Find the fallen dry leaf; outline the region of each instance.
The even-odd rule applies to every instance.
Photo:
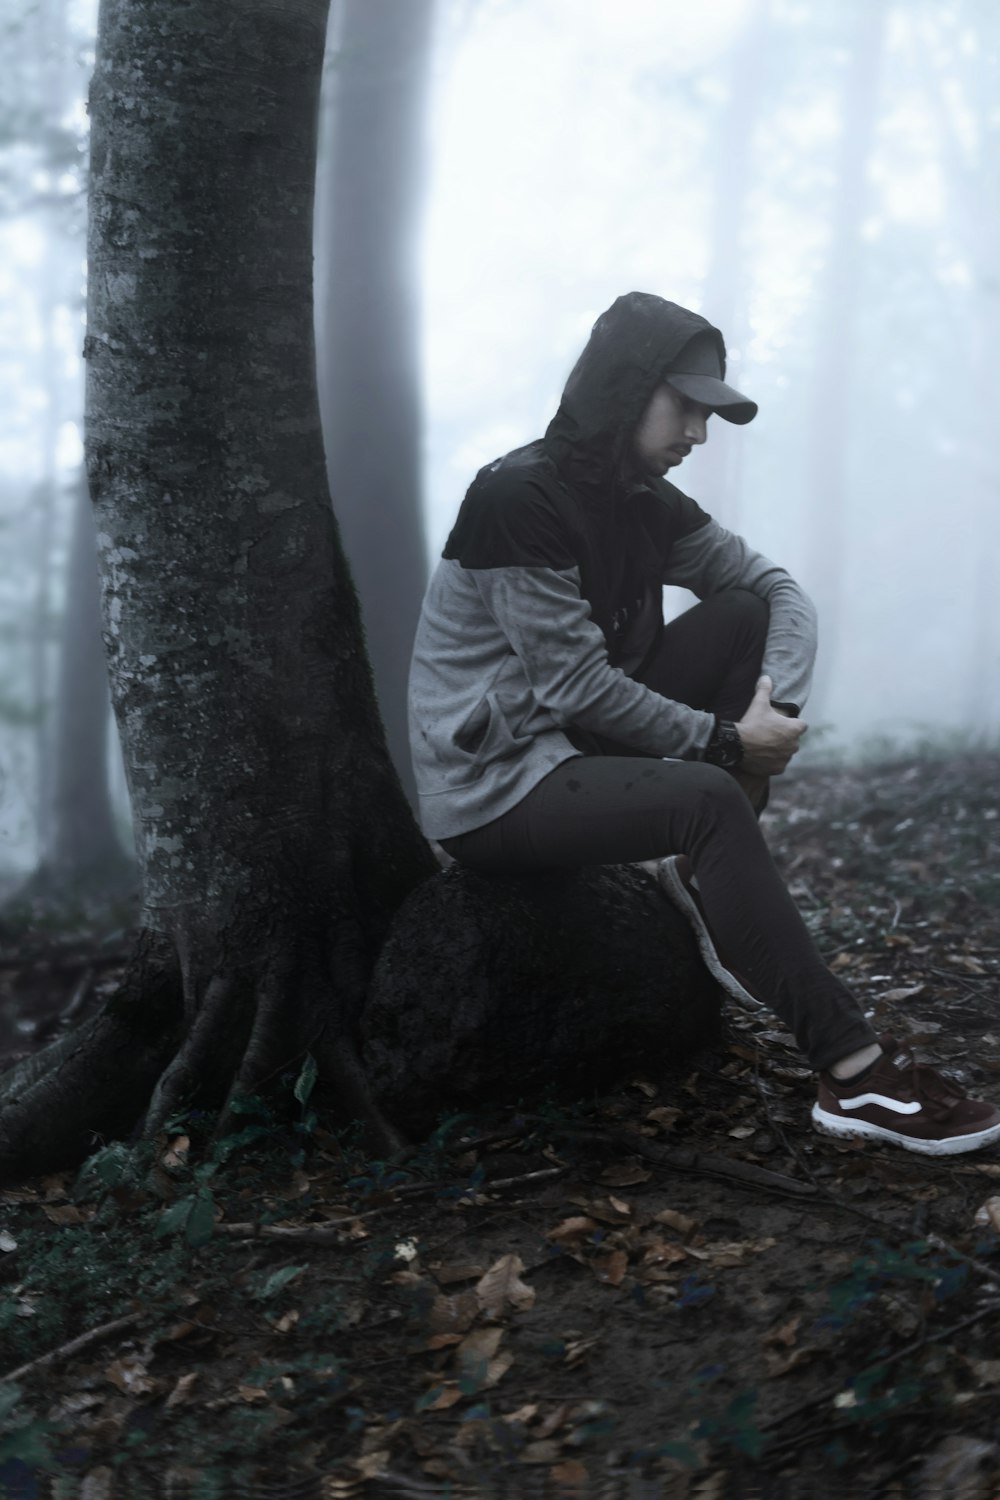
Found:
[[[130,1396],[138,1396],[152,1393],[162,1388],[162,1382],[149,1375],[145,1364],[139,1355],[126,1355],[116,1360],[104,1370],[104,1376],[122,1392]]]
[[[536,1425],[534,1436],[539,1439],[551,1437],[566,1422],[569,1409],[569,1403],[560,1403]]]
[[[589,1477],[587,1467],[578,1459],[568,1459],[554,1465],[549,1472],[549,1478],[557,1493],[570,1497],[584,1494]]]
[[[764,1346],[781,1346],[790,1348],[795,1342],[802,1319],[802,1314],[795,1314],[782,1323],[775,1326],[763,1335],[761,1341]]]
[[[597,1345],[599,1341],[598,1337],[594,1337],[571,1340],[566,1343],[563,1363],[569,1367],[573,1367],[582,1362]]]
[[[78,1493],[81,1500],[114,1500],[114,1472],[111,1468],[103,1466],[93,1468],[87,1473],[83,1480]]]
[[[493,1264],[476,1285],[475,1294],[481,1309],[487,1317],[497,1318],[508,1310],[525,1311],[533,1306],[536,1298],[535,1289],[520,1279],[525,1267],[519,1255],[508,1254],[501,1257]]]
[[[671,1242],[657,1239],[649,1245],[642,1257],[642,1263],[643,1267],[656,1266],[668,1266],[688,1258],[689,1249]]]
[[[390,1461],[391,1454],[388,1448],[372,1450],[351,1462],[363,1480],[376,1480],[386,1469]]]
[[[624,1209],[615,1205],[620,1205],[625,1201],[610,1195],[606,1200],[589,1198],[585,1193],[567,1193],[567,1201],[583,1209],[588,1216],[603,1223],[618,1225],[628,1220],[631,1216],[631,1207],[627,1204]]]
[[[461,1343],[463,1337],[462,1333],[442,1333],[433,1335],[426,1341],[425,1348],[432,1352]]]
[[[73,1205],[63,1205],[55,1206],[44,1202],[42,1210],[48,1220],[57,1225],[74,1225],[86,1222],[92,1215]]]
[[[592,1235],[599,1227],[597,1222],[589,1216],[574,1216],[563,1220],[551,1230],[547,1231],[545,1238],[556,1244],[563,1245],[579,1241]]]
[[[683,1111],[679,1107],[665,1106],[660,1106],[649,1111],[645,1116],[645,1120],[665,1131],[673,1129],[677,1122],[683,1115]]]
[[[653,1173],[638,1162],[621,1162],[609,1166],[600,1173],[600,1180],[610,1186],[621,1187],[636,1185],[650,1179]]]
[[[922,982],[916,984],[893,988],[883,992],[879,998],[885,1002],[899,1002],[915,997],[923,993],[926,987]]]
[[[978,976],[985,976],[988,972],[987,968],[977,959],[969,955],[949,955],[949,962],[956,968],[963,972]]]
[[[428,1314],[427,1324],[431,1333],[464,1333],[472,1324],[479,1315],[479,1302],[474,1293],[470,1291],[449,1296],[439,1295],[434,1298]]]
[[[486,1269],[482,1264],[472,1263],[456,1263],[449,1265],[438,1263],[430,1263],[427,1269],[441,1285],[448,1285],[464,1281],[476,1280],[482,1277]]]
[[[967,1357],[966,1362],[979,1384],[991,1386],[1000,1385],[1000,1359],[979,1359]]]
[[[171,1140],[161,1159],[161,1165],[168,1170],[178,1170],[186,1165],[190,1149],[190,1138],[186,1135],[180,1135]]]
[[[172,1409],[188,1402],[191,1398],[192,1389],[199,1377],[199,1372],[193,1371],[180,1377],[168,1396],[165,1404],[167,1409]]]
[[[0,1232],[0,1252],[7,1253],[11,1253],[17,1249],[18,1242],[6,1229]]]
[[[527,1464],[555,1464],[561,1457],[561,1444],[550,1439],[534,1440],[527,1444],[517,1456],[520,1463]]]
[[[668,1208],[660,1211],[653,1215],[653,1221],[674,1229],[682,1235],[690,1234],[697,1226],[697,1220],[674,1210]]]
[[[777,1378],[789,1373],[803,1364],[813,1359],[818,1351],[810,1346],[804,1346],[782,1353],[771,1351],[766,1354],[767,1375],[771,1378]]]
[[[268,1397],[268,1393],[265,1388],[249,1385],[242,1384],[237,1387],[238,1395],[242,1401],[250,1404],[267,1401]]]
[[[475,1328],[464,1338],[456,1350],[456,1362],[462,1374],[479,1380],[489,1363],[495,1356],[505,1332],[504,1328],[497,1326]]]
[[[449,1381],[444,1384],[436,1398],[423,1408],[429,1411],[437,1411],[449,1409],[463,1399],[463,1395],[457,1383]]]
[[[511,1412],[502,1414],[501,1420],[509,1424],[517,1424],[525,1426],[536,1416],[539,1408],[537,1403],[528,1403]]]
[[[1000,1196],[992,1196],[985,1201],[976,1212],[974,1221],[977,1225],[990,1227],[1000,1233]]]
[[[591,1262],[592,1270],[599,1281],[614,1286],[620,1285],[628,1269],[628,1256],[623,1250],[617,1249],[605,1254],[594,1258]]]

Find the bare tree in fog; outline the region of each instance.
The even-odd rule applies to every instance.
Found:
[[[391,753],[405,787],[413,796],[407,731],[406,688],[413,637],[427,577],[421,498],[421,450],[417,230],[424,185],[424,119],[434,17],[434,0],[343,0],[334,17],[334,83],[327,118],[326,166],[318,188],[318,361],[324,433],[331,486],[344,543],[362,605],[367,641]]]
[[[818,290],[819,316],[806,482],[809,529],[811,591],[820,614],[821,646],[812,693],[813,717],[821,717],[841,629],[847,528],[846,482],[853,367],[858,316],[863,295],[860,232],[866,205],[866,171],[873,143],[889,0],[857,0],[850,8],[846,43],[849,54],[842,90],[840,138],[830,234]]]
[[[87,884],[91,896],[96,886],[102,895],[131,879],[133,863],[126,856],[117,837],[109,792],[108,769],[110,706],[106,663],[102,646],[97,560],[93,516],[85,477],[82,473],[76,488],[70,552],[67,564],[66,595],[60,633],[60,652],[52,756],[52,808],[37,886],[56,896]]]
[[[970,638],[965,657],[964,719],[982,734],[995,735],[1000,723],[1000,575],[995,538],[1000,490],[1000,466],[995,443],[996,413],[1000,404],[1000,368],[996,356],[1000,330],[1000,129],[990,72],[983,66],[980,47],[968,52],[953,45],[958,29],[992,32],[994,50],[1000,41],[995,14],[965,4],[952,19],[953,35],[947,36],[948,18],[927,17],[921,39],[926,99],[937,125],[951,212],[961,250],[971,269],[971,286],[962,296],[964,314],[955,318],[960,346],[949,353],[954,367],[966,370],[965,437],[959,457],[972,496],[973,522],[978,542],[970,612]],[[960,140],[954,101],[949,99],[941,61],[945,52],[958,69],[961,103],[973,114],[975,137],[971,145]]]
[[[744,237],[754,169],[752,148],[756,123],[768,84],[768,64],[772,48],[769,0],[753,0],[740,34],[733,47],[729,65],[728,100],[720,118],[715,149],[715,175],[708,270],[706,274],[702,310],[712,323],[725,330],[731,348],[749,339],[749,277]],[[714,516],[728,528],[739,530],[741,465],[745,448],[729,423],[713,423],[712,438],[700,457],[701,497]]]

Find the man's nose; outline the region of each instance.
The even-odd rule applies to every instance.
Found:
[[[684,435],[686,440],[694,444],[701,444],[705,442],[707,437],[707,418],[702,413],[689,413],[686,418]]]

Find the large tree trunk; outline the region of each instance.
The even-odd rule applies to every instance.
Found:
[[[332,36],[331,94],[324,170],[318,185],[317,287],[320,385],[330,479],[346,551],[361,602],[368,648],[390,750],[409,796],[415,798],[408,744],[407,682],[414,635],[428,575],[422,507],[417,235],[424,182],[424,126],[435,0],[340,0]]]
[[[149,1130],[189,1097],[218,1103],[232,1088],[248,1090],[311,1047],[354,1114],[365,1108],[363,1082],[347,1041],[391,915],[409,889],[434,870],[384,746],[358,614],[331,512],[315,387],[311,281],[316,122],[327,0],[247,0],[235,9],[210,0],[163,6],[159,0],[102,0],[93,85],[87,360],[87,461],[101,556],[105,639],[133,809],[142,888],[142,935],[132,973],[97,1028],[105,1059],[136,1041],[126,1112],[141,1110],[153,1091]],[[122,1109],[104,1066],[95,1066],[92,1040],[64,1050],[59,1070],[4,1081],[0,1167],[30,1169],[84,1149],[89,1131],[121,1127]]]

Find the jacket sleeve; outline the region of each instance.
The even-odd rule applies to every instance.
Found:
[[[761,672],[771,677],[773,684],[772,702],[801,710],[808,695],[817,648],[817,612],[806,594],[785,570],[754,550],[739,536],[711,521],[685,537],[673,547],[663,579],[665,584],[689,588],[700,600],[725,589],[742,588],[756,595],[769,605],[770,621]]]
[[[714,716],[662,697],[610,665],[604,635],[590,617],[590,606],[581,596],[576,568],[506,566],[472,571],[484,605],[518,657],[537,704],[546,709],[558,727],[578,727],[612,738],[648,754],[661,757],[696,758],[714,730]]]

